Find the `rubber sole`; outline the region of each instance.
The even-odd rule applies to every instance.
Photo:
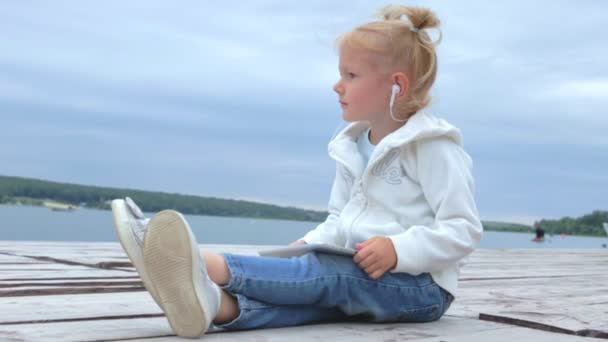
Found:
[[[209,318],[205,313],[197,295],[202,295],[202,290],[197,288],[197,284],[202,284],[202,277],[199,267],[199,251],[185,219],[177,212],[170,210],[158,212],[149,222],[145,238],[144,255],[144,263],[151,281],[158,294],[161,306],[171,326],[176,334],[183,337],[198,337],[205,333],[210,323]]]
[[[145,287],[156,302],[160,305],[158,297],[151,283],[144,265],[143,250],[136,241],[130,226],[130,212],[124,200],[120,199],[116,199],[111,202],[114,226],[121,244],[139,275]]]

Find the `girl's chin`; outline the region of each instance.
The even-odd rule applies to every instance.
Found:
[[[362,120],[363,119],[357,118],[357,117],[347,113],[344,110],[342,116],[344,121],[349,122],[354,122]]]
[[[343,119],[343,121],[348,122],[353,122],[354,120],[347,115],[343,113],[342,117]]]

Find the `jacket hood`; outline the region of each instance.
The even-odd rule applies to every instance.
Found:
[[[426,112],[418,112],[411,117],[405,125],[385,137],[377,146],[395,147],[400,146],[420,140],[442,136],[448,137],[461,146],[463,144],[460,130],[446,121]],[[359,121],[350,124],[339,133],[329,144],[330,151],[334,145],[355,142],[362,132],[371,126],[368,121]]]

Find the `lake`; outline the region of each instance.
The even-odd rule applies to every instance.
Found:
[[[81,209],[71,212],[58,212],[42,207],[14,206],[0,205],[0,240],[57,241],[118,241],[113,227],[111,211]],[[306,232],[315,227],[317,223],[309,222],[207,216],[197,216],[185,215],[199,243],[218,244],[283,245],[303,236]],[[504,232],[492,232],[484,232],[479,248],[602,248],[602,244],[608,244],[608,237],[555,236],[546,236],[546,241],[542,243],[532,242],[533,234]]]

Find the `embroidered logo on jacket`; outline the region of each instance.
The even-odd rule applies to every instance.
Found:
[[[394,148],[389,151],[386,154],[371,170],[372,175],[379,177],[383,177],[386,182],[394,185],[402,183],[402,171],[400,166],[391,166],[395,160],[399,158],[400,151],[398,148]]]

